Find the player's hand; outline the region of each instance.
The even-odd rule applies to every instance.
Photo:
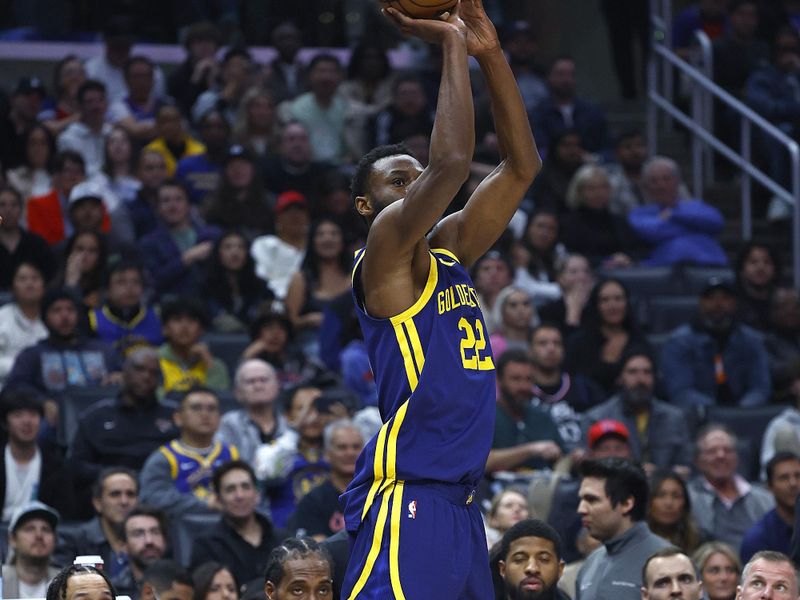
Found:
[[[500,43],[496,29],[484,9],[482,0],[462,0],[459,13],[467,29],[466,41],[468,54],[472,56],[479,57],[493,52],[500,51]]]
[[[441,44],[449,35],[457,34],[462,39],[466,39],[467,29],[459,14],[460,4],[456,4],[451,12],[446,12],[436,18],[426,19],[416,19],[408,16],[389,3],[384,4],[388,4],[382,11],[398,28],[403,34],[417,37],[429,43]]]

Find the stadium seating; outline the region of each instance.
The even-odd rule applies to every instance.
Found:
[[[173,559],[185,567],[189,567],[194,542],[199,538],[207,534],[211,528],[217,524],[221,517],[217,514],[185,514],[171,524],[170,531],[170,537]]]
[[[115,398],[120,390],[116,387],[101,387],[79,387],[69,388],[58,398],[59,414],[57,429],[57,442],[63,447],[68,447],[77,431],[80,417],[87,409],[102,400]]]
[[[217,333],[209,332],[204,335],[203,340],[208,346],[213,356],[221,360],[227,367],[230,375],[233,377],[241,356],[243,352],[250,343],[250,338],[245,334]]]
[[[656,334],[666,333],[681,325],[688,323],[697,311],[698,305],[698,296],[665,296],[650,299],[648,303],[648,313],[647,320],[642,325],[649,333]]]
[[[739,407],[709,406],[706,410],[705,423],[719,423],[725,425],[733,431],[738,439],[737,447],[739,455],[739,471],[742,476],[751,481],[758,481],[760,469],[760,456],[763,434],[769,422],[784,410],[786,406],[778,405],[765,405],[767,406],[745,408]]]

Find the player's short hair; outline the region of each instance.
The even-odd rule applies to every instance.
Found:
[[[609,457],[600,459],[592,459],[584,461],[579,468],[579,474],[582,478],[591,477],[604,480],[604,491],[609,500],[613,508],[633,496],[634,502],[633,506],[628,514],[633,521],[640,521],[645,518],[648,502],[649,488],[646,474],[640,465],[632,460],[615,457]]]
[[[369,191],[368,181],[374,165],[377,161],[387,157],[401,155],[411,155],[410,150],[403,144],[392,144],[379,146],[371,150],[360,159],[357,165],[355,173],[351,181],[351,199],[354,201],[357,197],[366,195]]]
[[[658,550],[647,558],[642,568],[642,586],[647,587],[647,576],[646,578],[647,569],[651,561],[658,558],[666,558],[674,556],[685,556],[691,564],[696,578],[699,577],[697,567],[689,556],[681,549],[675,546],[668,546]]]
[[[333,560],[327,549],[310,537],[302,538],[289,538],[273,549],[268,558],[264,574],[265,581],[271,581],[277,588],[284,576],[284,566],[287,561],[316,555],[328,564],[332,576],[334,569]]]
[[[523,537],[536,537],[546,539],[552,542],[554,547],[555,553],[558,560],[562,561],[562,541],[560,535],[554,528],[544,521],[537,519],[525,519],[515,524],[507,530],[501,539],[500,544],[499,559],[506,560],[512,542]]]

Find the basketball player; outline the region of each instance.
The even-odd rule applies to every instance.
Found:
[[[479,509],[473,501],[474,489],[482,475],[492,440],[495,405],[494,367],[483,317],[467,269],[493,244],[506,227],[541,164],[517,86],[480,0],[462,0],[453,13],[436,20],[414,20],[389,7],[385,11],[403,32],[443,46],[443,71],[430,147],[430,163],[425,169],[400,146],[378,147],[361,158],[352,186],[355,208],[371,225],[365,248],[357,253],[353,274],[354,295],[379,394],[379,404],[385,423],[359,457],[355,478],[341,498],[348,530],[352,536],[352,552],[342,590],[342,599],[480,599],[493,598],[484,529]],[[468,71],[468,53],[476,57],[489,86],[502,162],[478,187],[463,210],[438,221],[468,175],[474,148],[474,119]]]

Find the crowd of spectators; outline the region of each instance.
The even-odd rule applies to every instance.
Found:
[[[353,475],[360,449],[381,427],[375,383],[351,300],[350,257],[365,243],[366,227],[353,210],[349,187],[355,161],[374,144],[402,142],[425,165],[439,76],[422,62],[405,71],[393,68],[384,45],[361,42],[343,59],[325,52],[300,62],[297,52],[311,40],[307,21],[275,23],[271,35],[278,57],[264,66],[241,44],[227,44],[242,14],[225,13],[219,23],[180,21],[187,61],[170,70],[130,51],[134,40],[123,19],[110,17],[103,28],[103,55],[85,62],[69,54],[54,66],[52,87],[33,75],[9,82],[7,109],[0,117],[0,412],[5,440],[0,497],[9,536],[3,578],[16,597],[43,597],[47,582],[77,555],[100,555],[116,591],[138,598],[179,597],[193,586],[195,597],[231,600],[260,588],[275,556],[318,556],[317,539],[335,555],[345,526],[336,500]],[[545,163],[504,236],[471,269],[497,370],[496,426],[481,491],[490,547],[530,515],[552,524],[565,562],[564,592],[581,599],[596,597],[591,583],[626,544],[639,544],[650,553],[669,543],[694,556],[711,599],[714,575],[737,569],[761,549],[789,552],[800,482],[800,299],[785,282],[780,255],[768,241],[724,249],[718,238],[725,224],[718,208],[688,194],[678,163],[668,156],[648,156],[646,136],[638,129],[613,130],[599,105],[577,94],[580,67],[570,56],[556,56],[544,68],[530,24],[507,23],[502,36]],[[719,81],[778,123],[796,124],[800,37],[774,14],[759,25],[760,1],[703,1],[677,16],[674,43],[688,53],[692,27],[715,37]],[[475,78],[478,149],[469,178],[450,209],[455,210],[500,159],[485,92]],[[633,502],[611,526],[595,503],[606,499],[615,511]],[[610,494],[604,480],[619,481],[630,497]]]

